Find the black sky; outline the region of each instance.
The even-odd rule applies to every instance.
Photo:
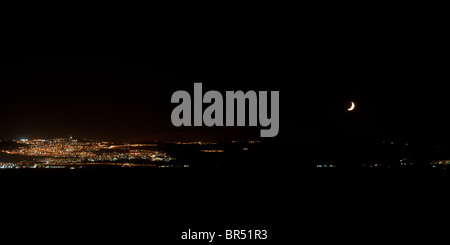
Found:
[[[160,24],[157,28],[144,22],[124,22],[121,28],[114,21],[62,24],[46,28],[30,25],[5,37],[7,42],[3,47],[0,72],[2,110],[0,124],[0,138],[64,137],[69,136],[105,139],[124,141],[181,139],[186,140],[208,139],[219,140],[259,138],[259,128],[176,128],[171,125],[170,114],[174,106],[170,102],[170,95],[177,90],[193,91],[193,82],[202,82],[205,90],[257,90],[279,90],[281,98],[280,139],[295,139],[299,137],[317,139],[340,138],[352,133],[379,138],[430,139],[445,140],[449,135],[446,121],[449,103],[446,82],[444,40],[438,27],[400,18],[343,18],[342,19],[291,15],[258,15],[257,19],[248,17],[231,21],[212,22],[201,19],[190,25],[182,22]],[[356,101],[358,108],[351,115],[344,109],[349,100]]]

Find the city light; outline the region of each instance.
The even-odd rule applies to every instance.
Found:
[[[59,138],[50,140],[36,139],[30,140],[26,139],[22,139],[14,141],[19,147],[12,149],[2,150],[1,152],[11,155],[31,157],[30,161],[29,159],[13,163],[0,163],[0,168],[62,168],[60,167],[80,168],[90,166],[112,166],[135,167],[155,167],[159,166],[158,162],[170,162],[176,160],[161,151],[147,148],[158,146],[155,144],[118,144],[102,141],[80,140],[69,138]],[[130,163],[130,161],[139,161],[139,163],[134,162]]]

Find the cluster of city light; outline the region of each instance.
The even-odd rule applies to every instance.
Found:
[[[214,142],[205,142],[199,141],[195,141],[193,142],[175,142],[176,144],[187,145],[214,145],[218,143]]]
[[[17,165],[13,163],[6,163],[0,162],[0,169],[10,169],[17,168]]]
[[[202,152],[211,153],[220,153],[224,152],[224,150],[216,149],[212,150],[208,149],[210,150],[206,149],[208,150],[201,150]]]
[[[123,163],[130,160],[146,160],[150,162],[168,162],[175,159],[159,151],[146,149],[149,147],[157,145],[155,144],[117,144],[101,141],[89,141],[85,140],[81,141],[70,138],[61,138],[49,140],[38,139],[32,140],[23,139],[15,141],[20,146],[15,149],[2,150],[3,153],[14,155],[36,157],[31,161],[22,161],[18,163],[5,163],[0,164],[0,168],[16,168],[17,166],[26,167],[45,167],[54,166],[54,167],[67,165],[74,166],[99,165],[132,167],[139,166],[157,166],[154,164],[147,164]]]
[[[440,161],[435,161],[431,162],[431,165],[450,165],[450,160],[438,160]]]
[[[165,168],[180,167],[187,168],[191,166],[187,164],[182,165],[160,164],[147,164],[127,163],[105,162],[84,162],[64,163],[42,164],[37,163],[33,163],[26,161],[22,161],[15,163],[0,163],[0,169],[9,169],[32,168],[63,168],[78,169],[87,167],[92,166],[103,166],[136,167],[142,167],[161,168]]]

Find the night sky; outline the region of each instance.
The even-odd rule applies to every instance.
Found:
[[[95,25],[88,28],[69,26],[55,26],[47,30],[32,28],[28,31],[11,34],[1,59],[1,104],[0,139],[65,137],[69,136],[129,142],[147,140],[212,140],[259,139],[259,127],[177,128],[171,125],[170,114],[175,105],[170,103],[171,94],[178,90],[186,90],[193,94],[193,82],[203,82],[203,90],[233,90],[280,91],[280,132],[276,140],[319,140],[338,139],[352,134],[376,138],[389,138],[407,140],[445,140],[449,135],[446,120],[448,101],[445,83],[447,79],[443,63],[443,38],[434,29],[418,25],[406,25],[399,21],[335,22],[328,20],[296,23],[287,18],[272,22],[254,23],[246,19],[227,24],[184,26],[178,25],[160,30],[142,31],[143,25],[131,25],[121,29]],[[350,101],[354,101],[358,108],[349,114],[345,109]]]

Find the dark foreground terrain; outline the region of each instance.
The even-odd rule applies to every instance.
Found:
[[[446,221],[449,173],[441,170],[386,169],[341,170],[337,169],[297,170],[292,169],[282,170],[220,169],[143,169],[19,170],[0,171],[1,197],[3,212],[2,225],[10,232],[19,235],[17,239],[33,242],[38,240],[53,243],[67,241],[105,243],[113,242],[128,243],[161,240],[168,243],[181,240],[181,233],[187,229],[218,232],[225,229],[268,229],[270,236],[266,242],[294,241],[305,242],[311,239],[315,241],[356,243],[393,241],[402,242],[420,239],[430,240],[446,233],[440,222]]]

